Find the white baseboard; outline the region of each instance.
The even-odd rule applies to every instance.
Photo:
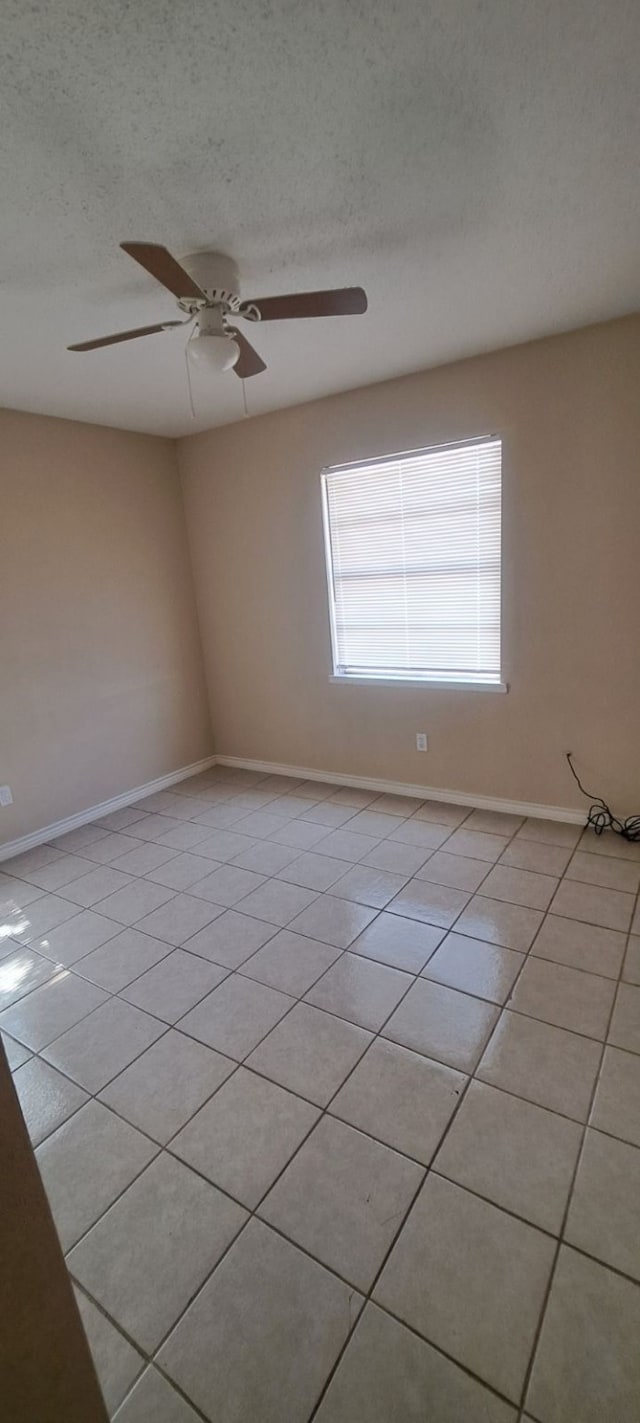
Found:
[[[197,762],[169,773],[143,785],[123,793],[97,805],[87,808],[64,819],[23,836],[15,840],[0,844],[0,862],[4,861],[104,816],[109,813],[128,806],[154,793],[165,789],[216,764],[215,754]]]
[[[347,774],[223,755],[216,755],[216,764],[246,769],[261,773],[285,775],[300,779],[315,780],[385,793],[408,796],[528,817],[542,818],[574,824],[585,824],[585,814],[578,809],[510,800],[421,785],[410,784]]]

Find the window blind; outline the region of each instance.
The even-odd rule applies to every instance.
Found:
[[[501,440],[486,438],[325,470],[322,479],[334,673],[347,677],[483,683],[500,683],[501,481]]]

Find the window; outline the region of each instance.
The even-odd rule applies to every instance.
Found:
[[[416,681],[503,687],[500,668],[501,446],[498,438],[483,438],[324,470],[322,480],[334,675],[340,679]]]

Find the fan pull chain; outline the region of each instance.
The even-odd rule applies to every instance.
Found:
[[[190,410],[192,419],[196,419],[196,414],[194,404],[192,391],[191,376],[188,353],[188,341],[184,348],[187,382]]]
[[[241,382],[242,386],[243,408],[245,417],[248,417],[249,413],[248,410],[246,394],[246,385],[244,377]]]

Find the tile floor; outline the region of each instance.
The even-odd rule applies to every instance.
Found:
[[[110,1413],[120,1423],[426,1423],[639,1423],[640,1400],[640,847],[560,824],[217,767],[0,866],[0,1026]]]

